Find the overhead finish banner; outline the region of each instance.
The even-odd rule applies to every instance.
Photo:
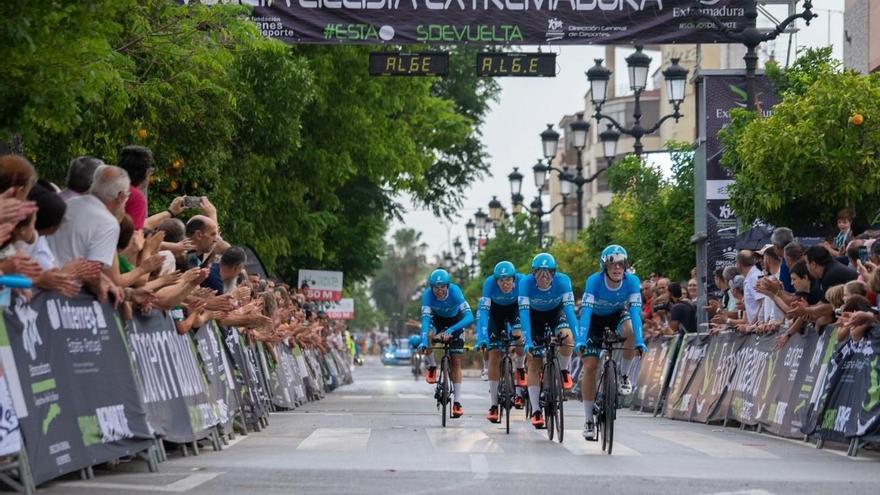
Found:
[[[713,22],[697,17],[698,13],[714,16],[732,31],[742,30],[745,24],[744,8],[749,0],[700,0],[701,8],[695,9],[693,0],[203,0],[202,4],[241,4],[253,6],[253,18],[265,35],[291,43],[358,44],[441,44],[543,45],[706,43],[727,41],[719,33]],[[191,0],[178,0],[185,4],[197,3]]]

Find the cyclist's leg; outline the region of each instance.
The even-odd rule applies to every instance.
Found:
[[[583,376],[581,388],[581,393],[585,414],[588,421],[592,417],[597,388],[597,373],[599,362],[599,358],[603,341],[604,329],[608,324],[607,317],[602,317],[594,315],[590,321],[590,329],[587,338],[587,347],[582,360],[583,368],[582,372]]]
[[[629,376],[633,366],[634,359],[636,356],[634,331],[633,331],[631,319],[627,313],[622,313],[620,322],[616,331],[626,339],[624,345],[623,356],[620,367],[620,372],[622,376]]]
[[[489,352],[489,378],[490,400],[490,406],[498,406],[498,391],[501,378],[501,371],[500,367],[501,359],[501,349],[491,349]]]
[[[454,399],[453,416],[457,417],[464,413],[461,407],[462,383],[462,356],[464,353],[464,340],[461,336],[452,342],[451,349],[451,371],[450,376],[453,383],[453,393]]]
[[[543,360],[533,356],[528,361],[527,381],[529,398],[532,409],[532,414],[541,410],[540,405],[540,390],[541,376],[543,365]],[[532,310],[530,313],[533,345],[540,346],[544,346],[544,330],[547,323],[546,314]]]

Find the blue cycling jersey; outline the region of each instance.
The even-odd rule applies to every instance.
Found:
[[[447,330],[447,334],[454,335],[462,332],[464,328],[473,323],[474,317],[470,307],[466,300],[460,287],[451,282],[448,287],[448,293],[445,299],[441,300],[436,298],[431,287],[427,287],[423,294],[421,316],[421,330],[422,342],[426,345],[429,331],[434,316],[450,318],[463,314],[463,318]]]
[[[587,279],[582,303],[579,330],[576,341],[579,344],[585,344],[590,331],[591,316],[594,314],[598,316],[607,316],[627,309],[630,316],[637,345],[644,345],[641,312],[642,303],[641,292],[641,283],[637,275],[625,273],[623,281],[617,289],[611,289],[608,285],[604,272],[596,272]]]
[[[510,293],[504,293],[499,286],[494,276],[489,276],[484,283],[483,288],[482,296],[479,301],[477,337],[478,341],[488,339],[488,327],[490,316],[490,308],[492,304],[506,306],[516,304],[518,299],[518,287],[524,276],[518,273],[514,275],[514,286]]]
[[[562,306],[567,321],[572,330],[576,335],[578,323],[574,308],[574,296],[570,279],[566,274],[556,272],[550,286],[547,290],[539,289],[533,275],[526,275],[518,284],[518,300],[520,315],[520,322],[525,342],[532,342],[530,311],[551,311]]]

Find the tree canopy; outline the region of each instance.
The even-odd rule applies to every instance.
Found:
[[[4,84],[0,85],[0,143],[20,135],[24,151],[44,177],[63,185],[69,159],[86,153],[113,163],[122,147],[133,143],[153,149],[157,169],[149,186],[150,210],[161,212],[176,195],[207,195],[218,208],[224,237],[231,242],[253,244],[270,270],[290,278],[299,267],[344,270],[347,284],[363,280],[380,265],[388,219],[401,211],[393,199],[403,192],[437,213],[453,211],[461,199],[445,192],[479,180],[488,170],[479,130],[490,101],[498,95],[498,85],[463,69],[445,78],[371,78],[367,71],[369,47],[335,46],[290,46],[264,37],[247,17],[248,7],[232,5],[181,5],[165,0],[100,0],[92,2],[53,1],[1,4],[0,57],[4,62]],[[465,47],[452,56],[464,57]]]
[[[760,219],[775,225],[785,225],[801,231],[814,229],[833,224],[837,210],[847,207],[854,208],[857,214],[868,221],[874,220],[880,203],[880,74],[866,76],[841,69],[839,62],[832,59],[830,48],[809,50],[787,71],[772,67],[767,71],[783,97],[770,116],[763,118],[743,110],[733,111],[731,124],[722,134],[725,153],[722,163],[730,169],[736,181],[730,188],[731,204],[739,216],[747,223]]]

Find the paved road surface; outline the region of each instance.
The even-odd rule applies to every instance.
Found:
[[[583,441],[580,435],[583,416],[580,402],[568,401],[565,443],[549,443],[544,432],[535,431],[518,410],[509,436],[498,426],[484,421],[486,384],[478,379],[466,379],[464,402],[466,416],[441,429],[430,386],[413,380],[407,367],[384,367],[374,360],[356,370],[355,384],[335,391],[325,399],[290,412],[272,414],[269,429],[243,437],[222,452],[205,452],[197,457],[178,457],[161,465],[161,474],[146,473],[143,462],[123,466],[113,472],[98,471],[95,481],[61,481],[42,487],[41,493],[105,494],[147,492],[209,494],[434,494],[441,493],[493,495],[514,492],[542,495],[560,493],[673,494],[880,494],[880,457],[869,455],[851,460],[838,451],[815,449],[810,445],[732,429],[670,421],[623,410],[617,424],[614,456],[602,455],[597,444]]]

